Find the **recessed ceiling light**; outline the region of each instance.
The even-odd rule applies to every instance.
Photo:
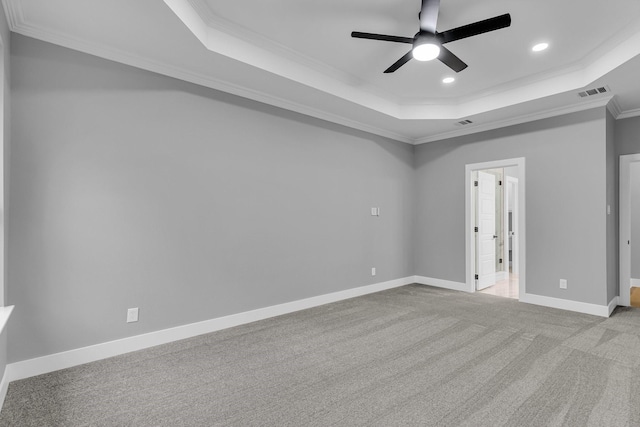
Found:
[[[532,47],[532,51],[537,52],[543,51],[544,50],[548,48],[549,44],[547,43],[541,43],[537,44]]]
[[[447,77],[442,80],[443,83],[448,84],[453,83],[455,80],[455,78],[451,77]]]

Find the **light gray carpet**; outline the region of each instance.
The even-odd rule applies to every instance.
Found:
[[[462,293],[418,285],[411,285],[262,321],[12,383],[0,416],[0,426],[469,426],[640,426],[640,309],[620,309],[609,319],[528,305],[489,295]]]

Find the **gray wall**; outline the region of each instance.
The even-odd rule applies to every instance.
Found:
[[[635,117],[631,118],[618,120],[615,123],[615,153],[617,158],[621,155],[640,153],[640,117]]]
[[[13,362],[152,331],[412,275],[413,151],[414,147],[58,47],[14,34],[12,40],[12,138],[10,195],[9,302],[17,306],[9,330],[9,362]],[[140,307],[140,322],[125,324],[127,307]],[[370,217],[370,207],[381,207],[381,217]],[[371,267],[376,267],[379,275],[371,277]]]
[[[619,221],[618,208],[619,204],[618,199],[618,161],[615,155],[615,119],[607,109],[606,114],[606,203],[610,210],[609,214],[605,213],[606,217],[607,249],[607,302],[612,301],[615,297],[619,295],[619,284],[618,277],[619,269],[618,246],[619,239],[618,232],[618,219]],[[607,207],[603,207],[603,212],[606,208]]]
[[[602,305],[607,304],[607,231],[605,215],[607,193],[605,152],[606,148],[605,108],[591,110],[510,127],[416,146],[415,164],[417,179],[415,257],[415,274],[424,276],[460,282],[465,282],[465,230],[464,181],[466,164],[518,157],[526,157],[526,225],[527,293]],[[559,289],[560,278],[568,279],[568,290]]]
[[[640,162],[631,163],[631,278],[640,280]]]

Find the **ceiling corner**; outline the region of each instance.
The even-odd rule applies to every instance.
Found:
[[[606,106],[609,112],[613,115],[614,119],[618,119],[622,114],[622,109],[618,101],[616,96],[614,95],[607,104]]]
[[[21,4],[19,0],[2,0],[2,4],[9,27],[10,31],[15,31],[24,24],[24,18],[22,9]]]

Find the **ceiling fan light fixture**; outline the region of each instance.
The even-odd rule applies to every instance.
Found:
[[[419,61],[429,61],[435,59],[439,56],[440,52],[440,46],[434,43],[430,43],[426,43],[415,45],[412,51],[413,58]]]

